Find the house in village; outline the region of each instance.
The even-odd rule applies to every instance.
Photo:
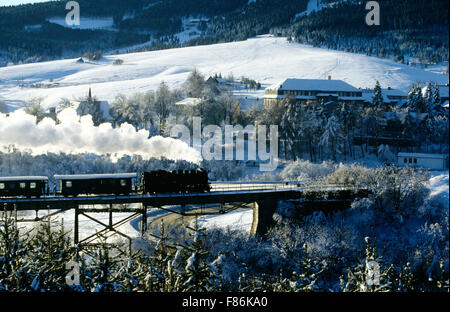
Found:
[[[407,166],[411,167],[427,169],[432,170],[444,170],[449,168],[448,155],[442,154],[418,153],[406,153],[402,152],[397,154],[397,165],[401,167],[407,167]]]
[[[341,80],[333,80],[328,76],[328,80],[318,79],[297,79],[289,78],[280,83],[267,88],[263,97],[265,106],[274,104],[289,96],[290,97],[300,104],[305,103],[309,100],[323,100],[324,103],[335,102],[342,102],[355,105],[364,103],[364,99],[362,95],[362,91]]]
[[[175,103],[175,115],[176,121],[177,123],[180,116],[193,115],[194,112],[197,106],[201,104],[204,101],[200,98],[186,98],[184,99],[179,101]]]
[[[388,105],[392,107],[397,106],[395,107],[400,107],[406,103],[407,98],[407,94],[404,92],[400,90],[391,88],[392,87],[388,87],[386,88],[382,88],[381,91],[383,98],[383,102]],[[365,104],[370,105],[373,101],[374,89],[362,89],[362,96],[364,99]]]
[[[77,101],[70,101],[70,107],[76,110],[78,115],[83,116],[88,114],[92,116],[95,124],[98,124],[104,122],[110,122],[114,120],[109,113],[110,109],[110,104],[106,101],[97,101],[92,95],[92,91],[89,87],[89,92],[87,97],[85,100]],[[61,106],[56,108],[56,113],[68,107],[66,106]]]

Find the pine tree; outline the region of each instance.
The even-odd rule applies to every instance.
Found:
[[[33,272],[35,276],[33,282],[33,290],[38,291],[62,291],[67,290],[68,286],[65,279],[66,273],[66,265],[74,255],[74,251],[71,247],[70,239],[68,238],[68,234],[64,229],[64,224],[62,221],[59,232],[53,229],[55,221],[50,218],[46,221],[43,221],[37,226],[36,233],[30,242],[33,249]]]
[[[433,89],[433,96],[432,94],[433,100],[433,106],[434,114],[443,115],[444,111],[444,110],[441,105],[441,100],[439,86],[435,83],[434,82]]]
[[[397,278],[395,280],[395,290],[401,292],[408,292],[415,291],[415,282],[410,263],[408,262],[405,266],[401,267],[400,271]]]
[[[185,272],[187,280],[184,283],[184,291],[193,291],[197,292],[202,291],[209,291],[211,286],[210,269],[207,262],[208,252],[205,248],[205,242],[204,238],[206,229],[202,228],[199,228],[197,218],[195,221],[194,228],[188,227],[193,233],[190,233],[191,241],[184,247],[189,250],[190,255],[186,261]]]
[[[385,110],[383,97],[381,87],[379,81],[377,81],[375,86],[373,95],[372,99],[372,103],[374,107],[382,108]]]
[[[426,112],[429,116],[432,116],[433,115],[434,105],[434,101],[433,96],[432,87],[430,83],[427,83],[423,97],[423,107],[424,111],[422,112]]]
[[[303,247],[304,253],[302,261],[299,268],[298,272],[294,271],[292,276],[290,285],[292,291],[305,292],[318,291],[318,285],[316,284],[318,277],[323,271],[318,263],[314,263],[314,262],[308,251],[306,243]]]
[[[284,107],[284,113],[282,119],[281,126],[283,130],[287,137],[292,154],[293,160],[297,160],[300,153],[300,147],[299,140],[301,136],[301,120],[302,114],[301,107],[293,98],[289,97],[289,96],[283,99],[282,104]]]
[[[340,280],[341,290],[345,292],[378,292],[389,291],[391,290],[390,273],[392,266],[386,270],[382,270],[381,266],[382,262],[382,258],[376,256],[376,247],[370,243],[370,240],[367,236],[365,240],[366,242],[365,259],[353,269],[348,269],[347,279],[346,282],[342,276]]]
[[[332,115],[328,120],[325,126],[325,128],[320,140],[319,144],[323,147],[328,148],[332,156],[333,161],[337,161],[337,154],[342,152],[344,137],[342,126],[336,116]]]
[[[407,106],[411,112],[424,112],[423,102],[422,91],[420,85],[415,85],[413,84],[410,89],[408,93],[407,102]]]
[[[118,270],[117,266],[120,261],[119,257],[113,253],[112,248],[106,242],[102,242],[99,247],[94,249],[92,261],[86,272],[86,280],[92,292],[101,292],[120,291],[125,288],[117,282],[121,280],[118,277]]]
[[[20,233],[17,224],[12,216],[13,212],[8,212],[5,210],[2,214],[2,218],[0,224],[0,291],[11,291],[15,292],[32,290],[31,286],[33,278],[32,273],[32,267],[31,260],[28,255],[30,249],[29,238],[29,233]]]
[[[441,273],[439,278],[437,281],[437,288],[441,291],[446,292],[450,292],[450,283],[449,274],[448,270],[446,273],[444,262],[441,261],[440,264],[440,271]]]
[[[424,101],[422,93],[422,89],[419,84],[417,86],[414,93],[415,95],[415,100],[417,111],[417,112],[422,113],[426,112],[426,107],[425,109]]]
[[[417,106],[415,94],[415,87],[413,86],[412,85],[408,93],[406,105],[407,105],[407,109],[410,111],[417,111]]]

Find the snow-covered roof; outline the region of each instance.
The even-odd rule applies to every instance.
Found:
[[[346,92],[360,92],[362,91],[341,80],[310,79],[300,79],[288,78],[282,82],[268,87],[268,89],[289,90],[317,91],[332,92],[339,92],[337,91]]]
[[[445,159],[449,156],[448,155],[442,154],[438,154],[420,153],[412,153],[400,152],[399,154],[398,152],[398,157],[407,157],[424,158],[441,159]]]
[[[185,99],[184,99],[175,103],[176,105],[191,106],[195,106],[201,103],[202,100],[199,98],[187,98]]]
[[[402,101],[403,100],[394,99],[389,98],[391,97],[402,97],[406,98],[407,94],[400,90],[394,89],[381,89],[384,103],[389,103]],[[365,89],[360,91],[362,91],[362,96],[366,102],[372,103],[372,98],[374,93],[374,89]]]
[[[443,85],[438,85],[439,93],[440,97],[443,98],[448,98],[449,96],[449,86]],[[427,86],[426,88],[426,86],[422,88],[422,94],[425,94]]]
[[[0,177],[0,182],[19,181],[47,181],[48,179],[48,177],[44,176],[13,176],[9,177]]]
[[[386,89],[382,89],[382,94],[386,94],[389,98],[389,96],[404,97],[405,97],[406,99],[407,95],[406,93],[402,91],[397,89],[388,88]]]
[[[442,107],[447,108],[449,108],[449,101],[448,100],[446,101],[442,104]]]
[[[108,101],[95,101],[99,103],[102,114],[103,119],[108,121],[109,120],[113,120],[113,119],[109,112],[110,110],[110,106]],[[86,104],[86,101],[71,101],[70,103],[70,107],[73,108],[78,111],[78,109],[82,103]],[[57,107],[56,110],[57,113],[61,111],[62,110],[61,107]]]
[[[79,180],[98,179],[107,179],[128,178],[136,178],[138,174],[134,173],[119,173],[117,174],[91,174],[71,175],[56,175],[53,177],[57,180]]]

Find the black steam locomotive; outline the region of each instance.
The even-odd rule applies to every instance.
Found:
[[[148,172],[143,172],[141,178],[141,192],[144,194],[173,193],[210,192],[211,188],[208,182],[208,173],[201,169],[199,170],[191,170],[165,171],[161,170]]]
[[[128,195],[134,193],[147,194],[209,192],[211,189],[208,180],[208,173],[201,169],[199,170],[187,170],[167,171],[161,170],[142,173],[140,183],[140,189],[132,181],[138,178],[136,173],[77,175],[55,175],[56,187],[54,195],[73,196],[82,195]],[[50,194],[47,177],[0,177],[0,197],[16,197],[20,196],[29,197],[39,197]]]

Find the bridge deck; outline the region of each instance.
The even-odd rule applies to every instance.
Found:
[[[0,208],[10,210],[14,209],[21,210],[65,209],[75,208],[86,205],[139,204],[146,206],[158,207],[170,205],[204,204],[246,202],[247,203],[265,200],[282,200],[295,199],[303,197],[307,194],[323,194],[323,192],[352,192],[356,190],[349,188],[345,188],[333,186],[317,188],[286,183],[252,183],[220,183],[212,184],[212,189],[210,193],[160,194],[149,195],[137,194],[133,194],[125,196],[105,195],[66,197],[59,195],[43,196],[39,198],[27,198],[23,197],[9,198],[0,198]],[[125,210],[133,211],[133,208],[125,207],[121,209]]]

